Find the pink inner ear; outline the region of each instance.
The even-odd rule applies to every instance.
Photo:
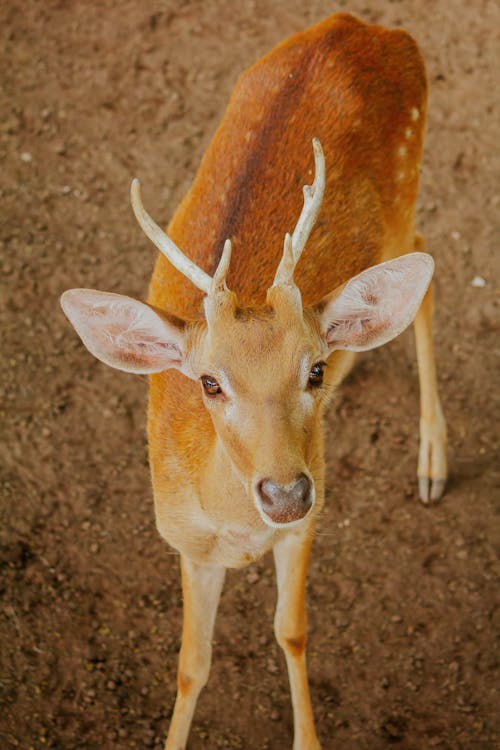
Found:
[[[382,333],[385,327],[383,322],[379,321],[377,317],[367,317],[366,315],[360,318],[352,317],[336,320],[332,323],[326,334],[326,339],[329,346],[336,349],[363,350],[367,348],[371,348],[371,341],[376,334]]]
[[[110,366],[130,372],[147,374],[173,367],[181,368],[183,360],[183,331],[172,323],[162,318],[147,305],[131,298],[120,295],[92,290],[77,290],[67,291],[60,299],[63,309],[87,348],[96,357]]]
[[[357,351],[367,350],[386,343],[400,333],[413,321],[431,279],[434,265],[431,257],[423,253],[412,253],[368,269],[349,281],[340,294],[324,307],[322,318],[326,342],[331,349],[347,349]]]

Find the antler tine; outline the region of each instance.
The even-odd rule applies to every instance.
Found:
[[[303,187],[304,205],[291,239],[291,248],[289,242],[285,237],[284,252],[276,273],[273,285],[286,283],[291,281],[293,273],[317,218],[323,199],[325,184],[325,163],[323,151],[319,139],[313,138],[313,145],[315,164],[315,176],[312,186],[307,185]]]
[[[139,179],[133,179],[131,187],[131,203],[138,223],[149,238],[170,262],[198,288],[208,295],[213,289],[213,279],[188,258],[182,252],[160,227],[153,220],[146,211],[142,203]]]
[[[215,293],[219,291],[227,291],[226,282],[226,278],[231,258],[231,254],[232,248],[230,239],[227,239],[224,244],[223,251],[214,275],[212,281],[211,293]]]
[[[325,184],[325,163],[323,151],[319,139],[315,138],[312,140],[315,163],[315,176],[312,186],[303,186],[304,202],[304,206],[292,236],[292,243],[295,261],[297,262],[302,252],[319,213],[323,199]]]

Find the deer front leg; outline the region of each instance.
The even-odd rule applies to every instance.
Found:
[[[442,496],[447,478],[446,439],[446,425],[440,403],[438,392],[432,333],[433,293],[431,284],[428,289],[415,320],[415,330],[421,401],[420,424],[420,442],[418,466],[419,492],[421,500],[425,503],[438,499]],[[415,242],[415,250],[424,251],[423,237],[416,235]]]
[[[176,701],[166,744],[165,750],[185,750],[190,727],[199,694],[207,681],[211,662],[212,638],[215,619],[225,574],[225,568],[217,566],[200,566],[181,556],[182,587],[183,593],[183,628],[178,670],[178,687]]]
[[[308,560],[312,539],[309,531],[304,534],[291,533],[283,537],[274,547],[274,555],[277,577],[278,599],[274,625],[276,637],[285,654],[290,683],[294,721],[294,737],[293,750],[319,750],[320,746],[315,729],[307,676],[305,647],[307,625],[305,603],[305,590]]]

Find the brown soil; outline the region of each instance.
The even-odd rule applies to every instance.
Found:
[[[161,748],[173,702],[181,620],[178,561],[155,531],[144,434],[146,381],[110,370],[89,356],[59,311],[58,296],[66,287],[86,286],[144,297],[155,254],[134,221],[127,196],[132,176],[141,177],[152,214],[166,222],[189,184],[239,72],[287,35],[347,6],[322,0],[119,1],[3,0],[0,11],[3,54],[0,131],[2,231],[1,258],[2,372],[1,376],[2,492],[0,543],[0,748]],[[319,734],[325,750],[378,750],[392,745],[409,750],[492,750],[500,745],[499,671],[498,510],[498,299],[495,295],[499,208],[498,91],[500,8],[493,0],[408,0],[368,3],[352,0],[348,10],[386,25],[403,25],[416,37],[426,58],[431,86],[429,124],[419,206],[419,224],[437,261],[436,336],[441,390],[449,426],[451,479],[444,502],[426,509],[416,500],[418,393],[412,333],[364,358],[329,411],[328,504],[315,545],[309,584],[311,686]],[[217,623],[212,675],[197,708],[189,748],[291,748],[291,711],[284,662],[271,632],[275,591],[270,557],[228,577]],[[471,283],[477,275],[487,282],[482,288]]]

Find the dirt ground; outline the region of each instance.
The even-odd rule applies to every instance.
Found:
[[[338,3],[315,0],[193,0],[138,2],[134,0],[4,0],[0,7],[1,66],[1,352],[0,416],[2,470],[0,548],[0,744],[1,750],[162,748],[174,699],[182,608],[177,559],[155,530],[145,442],[146,380],[105,368],[86,352],[59,310],[58,297],[67,287],[86,286],[145,298],[155,253],[136,225],[127,198],[132,176],[141,177],[151,214],[166,223],[190,183],[239,73],[280,40],[340,9],[383,24],[405,26],[419,42],[427,63],[430,85],[429,121],[419,203],[419,225],[437,262],[436,338],[442,399],[449,426],[451,477],[447,494],[440,504],[424,508],[416,498],[418,392],[412,332],[364,358],[337,396],[328,417],[328,500],[313,553],[309,584],[310,676],[318,731],[324,750],[379,750],[393,746],[406,750],[492,750],[500,746],[499,653],[499,470],[498,282],[500,6],[493,0],[414,0]],[[229,573],[217,621],[212,675],[197,707],[189,748],[290,749],[292,720],[284,660],[273,638],[274,578],[270,556],[249,568]]]

